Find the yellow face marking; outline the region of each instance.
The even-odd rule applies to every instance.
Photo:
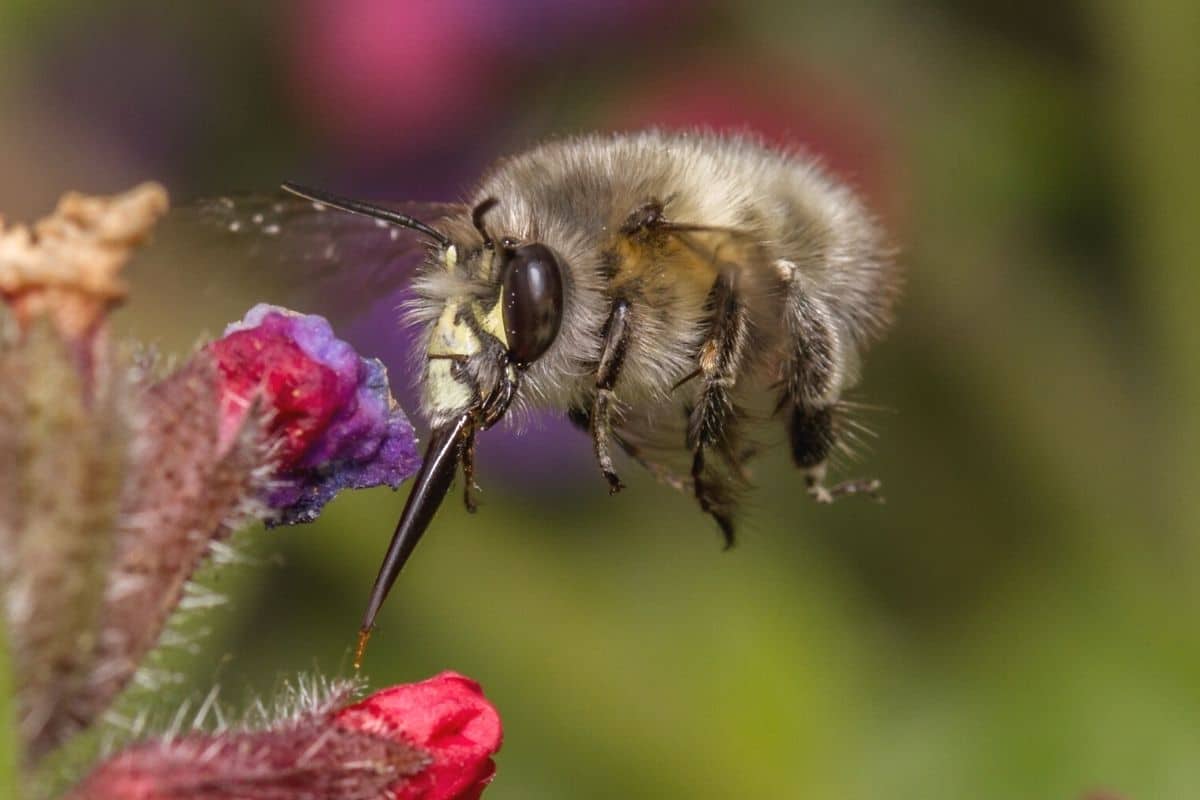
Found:
[[[485,313],[482,304],[478,302],[473,304],[473,310],[482,330],[498,339],[507,349],[508,343],[503,321],[502,303],[497,301],[490,312]]]
[[[423,390],[426,408],[434,412],[453,413],[466,409],[473,399],[471,390],[454,377],[452,370],[454,360],[442,358],[428,361],[426,385]],[[428,355],[453,355],[470,356],[480,351],[481,345],[478,338],[468,325],[457,320],[460,304],[452,302],[447,304],[434,326],[428,346]]]
[[[453,271],[457,263],[457,250],[454,245],[450,245],[444,252],[444,264],[448,270]]]
[[[452,301],[447,303],[434,326],[428,349],[430,355],[447,355],[452,354],[471,355],[480,351],[480,343],[474,331],[464,322],[457,320],[460,304]]]

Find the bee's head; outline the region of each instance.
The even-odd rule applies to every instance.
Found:
[[[286,183],[282,188],[314,202],[416,231],[434,243],[429,259],[416,283],[419,315],[429,322],[423,402],[432,427],[426,453],[373,588],[361,630],[356,663],[388,591],[446,495],[456,471],[477,430],[491,427],[505,415],[519,387],[522,373],[549,349],[559,332],[564,308],[563,277],[558,257],[546,244],[509,237],[493,238],[484,224],[484,217],[498,202],[492,198],[477,204],[466,220],[448,220],[445,231],[389,209]]]
[[[415,286],[421,311],[428,323],[422,404],[432,426],[427,451],[375,583],[360,634],[362,645],[391,586],[448,491],[458,466],[473,446],[475,432],[491,427],[505,415],[519,388],[523,372],[549,349],[560,331],[564,305],[563,278],[558,256],[542,242],[521,242],[511,237],[493,238],[484,227],[483,217],[494,202],[485,201],[472,211],[469,227],[451,222],[433,250]]]
[[[487,417],[489,426],[504,413],[519,384],[521,374],[551,347],[561,327],[564,304],[563,277],[558,255],[544,243],[507,236],[495,238],[484,227],[484,215],[496,202],[489,200],[477,205],[471,215],[470,236],[449,238],[437,251],[416,287],[432,323],[428,330],[423,406],[435,428],[466,412]]]

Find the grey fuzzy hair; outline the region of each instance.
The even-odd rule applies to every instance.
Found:
[[[552,141],[496,163],[468,197],[467,209],[490,197],[499,202],[484,220],[490,234],[544,243],[558,255],[564,271],[564,310],[560,332],[547,351],[526,370],[513,408],[548,407],[564,410],[584,403],[594,390],[594,369],[600,357],[603,329],[613,298],[604,252],[628,214],[651,198],[664,202],[670,220],[741,230],[755,247],[753,263],[741,264],[760,351],[755,380],[740,383],[752,392],[778,380],[779,354],[789,347],[789,297],[800,292],[826,321],[836,345],[836,379],[826,400],[832,400],[855,380],[860,353],[889,327],[901,281],[877,223],[851,190],[834,180],[811,158],[765,146],[753,137],[647,131],[627,134],[594,134]],[[658,296],[638,295],[633,287],[631,328],[635,329],[616,394],[624,407],[678,405],[688,402],[688,392],[672,392],[673,385],[695,368],[697,351],[707,335],[710,315],[702,299],[666,284]],[[496,276],[472,277],[470,265],[484,257],[483,239],[465,214],[444,220],[438,227],[454,242],[465,271],[447,272],[436,252],[426,262],[415,281],[416,299],[404,309],[407,320],[425,326],[424,347],[432,324],[449,300],[472,297],[490,306],[499,297]],[[498,366],[478,358],[470,366],[480,390],[486,392],[502,378]]]

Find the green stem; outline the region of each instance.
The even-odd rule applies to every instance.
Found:
[[[0,797],[21,798],[19,782],[20,758],[20,744],[16,728],[16,718],[14,702],[15,687],[7,643],[7,632],[5,624],[0,624]]]

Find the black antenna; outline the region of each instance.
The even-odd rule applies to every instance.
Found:
[[[452,243],[446,235],[426,224],[412,217],[375,205],[342,197],[288,182],[281,185],[283,190],[305,199],[340,210],[369,217],[414,230],[429,237],[445,248],[450,247]]]
[[[494,248],[494,243],[490,235],[485,228],[483,224],[483,219],[486,214],[498,204],[498,199],[494,197],[490,197],[483,200],[474,207],[471,213],[471,218],[473,225],[483,238],[485,247],[489,249]]]

